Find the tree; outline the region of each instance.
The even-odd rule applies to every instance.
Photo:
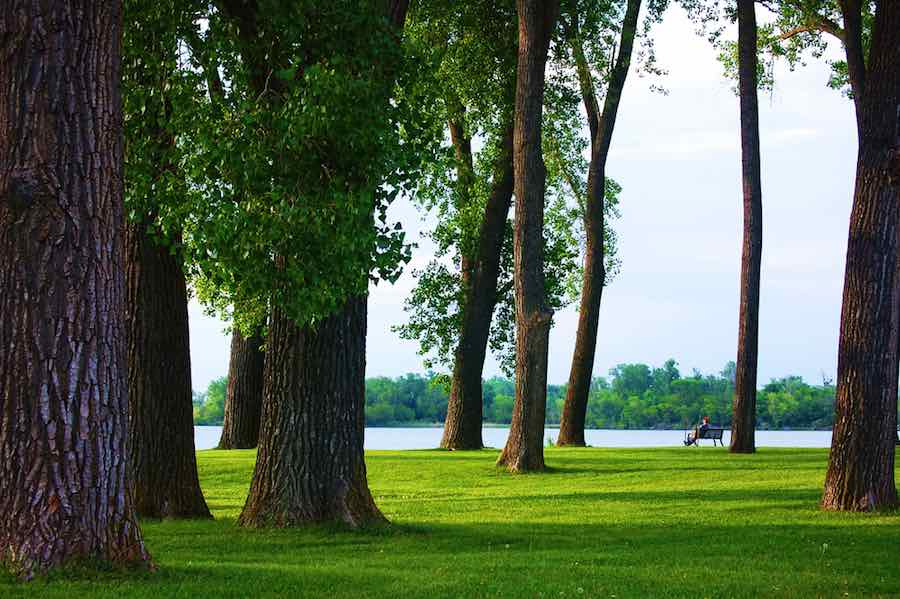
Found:
[[[451,449],[480,449],[482,445],[483,390],[482,375],[495,305],[498,301],[503,247],[507,240],[506,227],[513,192],[512,129],[516,53],[513,4],[505,1],[492,0],[467,3],[421,2],[412,13],[410,34],[437,48],[432,92],[446,119],[453,151],[452,161],[438,160],[434,166],[435,176],[420,187],[417,197],[421,205],[438,207],[440,222],[433,236],[443,253],[455,250],[458,275],[435,263],[420,281],[419,290],[426,303],[411,301],[406,307],[415,312],[412,323],[398,329],[405,337],[425,337],[415,321],[440,293],[453,295],[458,309],[444,316],[451,323],[442,342],[453,348],[448,409],[440,447]],[[448,289],[430,289],[430,274],[452,281]],[[485,136],[487,143],[481,153],[472,153],[472,135]],[[442,184],[452,165],[457,177],[448,185]]]
[[[823,508],[834,510],[868,510],[896,506],[898,501],[894,472],[897,407],[897,315],[900,300],[897,295],[898,225],[900,218],[900,88],[900,46],[896,33],[900,28],[900,2],[877,1],[867,59],[863,39],[863,6],[858,0],[841,1],[847,66],[856,108],[859,142],[856,180],[849,235],[840,330],[834,430],[822,501]]]
[[[751,453],[755,451],[755,427],[757,379],[759,308],[762,241],[762,214],[757,86],[757,31],[754,0],[737,0],[739,85],[742,161],[743,219],[743,242],[741,270],[741,290],[738,344],[730,449],[731,453]]]
[[[132,501],[126,451],[128,403],[124,309],[122,150],[122,117],[119,87],[120,62],[121,4],[75,1],[50,3],[20,0],[6,4],[0,15],[3,59],[0,63],[0,255],[5,266],[0,272],[0,451],[5,457],[0,467],[0,561],[24,579],[79,558],[149,565]]]
[[[831,87],[844,90],[854,101],[859,142],[856,180],[848,244],[840,330],[834,430],[822,506],[834,510],[865,510],[896,505],[897,495],[894,479],[894,444],[897,413],[897,374],[900,361],[900,332],[895,330],[900,324],[900,258],[892,253],[900,250],[895,234],[897,226],[897,135],[897,115],[900,60],[896,32],[898,28],[898,6],[896,2],[849,0],[818,2],[783,0],[775,4],[776,18],[761,43],[773,58],[786,57],[792,67],[809,48],[815,57],[821,56],[826,46],[825,35],[841,42],[846,60],[832,62]],[[872,273],[891,273],[878,278]]]
[[[458,344],[455,352],[450,394],[441,447],[449,449],[478,449],[482,447],[482,421],[483,407],[482,376],[493,312],[496,301],[501,254],[507,217],[511,202],[513,185],[512,152],[512,127],[503,136],[501,149],[494,167],[493,186],[485,208],[479,235],[477,253],[464,267],[462,317]]]
[[[184,176],[177,165],[181,156],[175,138],[177,127],[172,107],[178,105],[177,93],[190,94],[178,79],[177,58],[179,29],[192,21],[188,3],[129,0],[125,2],[126,27],[124,33],[123,69],[126,146],[126,204],[131,216],[125,235],[126,319],[128,345],[129,459],[136,509],[141,516],[158,518],[179,517],[211,517],[199,485],[193,430],[187,283],[182,264],[181,233],[176,216],[185,191]]]
[[[546,63],[550,41],[554,33],[559,5],[557,1],[517,0],[519,32],[514,138],[514,170],[516,205],[514,237],[516,306],[516,397],[509,438],[497,462],[513,472],[523,472],[544,469],[543,437],[547,387],[547,359],[552,313],[545,301],[543,249],[544,198],[546,175],[541,149],[542,114]]]
[[[414,196],[418,205],[436,216],[437,224],[429,236],[437,247],[435,259],[417,273],[417,286],[404,304],[410,321],[394,329],[404,338],[417,340],[427,367],[448,367],[449,404],[441,446],[452,449],[480,449],[483,416],[490,415],[481,378],[488,344],[506,372],[514,369],[514,286],[512,280],[512,227],[508,217],[513,185],[512,144],[516,49],[515,3],[505,0],[456,3],[433,0],[416,4],[406,35],[433,50],[433,78],[428,83],[429,102],[449,130],[450,145],[434,157]],[[577,107],[563,94],[544,96],[553,109],[543,116],[552,125],[553,149],[564,148],[548,166],[548,188],[560,193],[548,193],[545,226],[545,275],[548,305],[555,308],[569,301],[568,279],[579,270],[577,263],[578,242],[573,212],[567,205],[572,196],[563,186],[562,165],[582,160],[577,131],[568,126]],[[472,138],[485,140],[478,151],[472,151]]]
[[[591,137],[591,155],[584,213],[584,224],[586,239],[583,280],[575,345],[557,445],[585,446],[584,429],[596,347],[600,305],[603,288],[607,283],[605,236],[606,165],[619,104],[629,68],[641,4],[641,0],[629,0],[622,21],[618,53],[609,80],[602,113],[600,113],[593,77],[585,55],[579,33],[579,15],[576,9],[569,13],[566,26],[566,36],[572,49]]]
[[[262,406],[265,354],[262,349],[263,339],[261,335],[257,334],[245,338],[236,328],[232,334],[227,390],[225,401],[223,429],[218,449],[233,449],[256,448],[258,441]]]
[[[213,214],[212,227],[200,221],[191,234],[210,237],[217,252],[213,257],[198,255],[198,267],[221,303],[230,300],[235,306],[270,305],[259,450],[250,492],[238,523],[247,526],[286,526],[317,521],[339,521],[355,527],[384,520],[368,489],[363,451],[366,290],[370,272],[388,273],[400,259],[395,247],[403,235],[375,226],[393,196],[406,188],[406,172],[401,158],[417,148],[399,148],[397,115],[406,108],[403,99],[389,102],[402,61],[397,36],[405,18],[406,2],[305,2],[247,3],[236,0],[221,0],[212,27],[228,68],[234,114],[207,123],[213,130],[222,125],[225,135],[204,134],[203,152],[227,183],[208,182],[223,195],[224,210]],[[241,155],[231,156],[232,143],[242,147]]]

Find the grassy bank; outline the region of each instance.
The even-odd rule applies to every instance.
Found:
[[[893,514],[855,515],[823,513],[817,509],[827,458],[827,450],[763,449],[755,456],[730,456],[725,449],[700,448],[547,450],[550,473],[515,477],[494,469],[495,451],[452,453],[434,451],[372,452],[368,459],[370,484],[379,504],[394,524],[387,529],[362,533],[319,529],[248,531],[234,527],[251,476],[254,454],[250,451],[200,451],[201,482],[216,519],[212,522],[143,522],[147,544],[160,568],[157,573],[127,576],[111,573],[99,579],[71,575],[22,585],[0,578],[0,597],[82,597],[326,597],[793,597],[900,596],[900,516]]]

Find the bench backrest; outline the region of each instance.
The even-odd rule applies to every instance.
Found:
[[[700,431],[699,439],[716,439],[721,440],[722,438],[724,429],[720,428],[707,428],[706,430]]]

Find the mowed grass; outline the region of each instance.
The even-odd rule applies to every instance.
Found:
[[[234,525],[247,491],[255,456],[253,451],[199,451],[201,483],[216,520],[209,522],[186,521],[142,522],[147,545],[160,569],[154,573],[65,574],[22,585],[0,577],[0,597],[204,598],[209,597],[703,597],[900,597],[900,514],[828,514],[817,509],[827,461],[827,450],[762,449],[755,455],[731,456],[726,450],[708,447],[660,449],[548,449],[548,473],[512,476],[494,467],[497,452],[381,451],[368,453],[369,482],[378,503],[393,525],[383,529],[358,532],[322,527],[287,530],[244,530]]]

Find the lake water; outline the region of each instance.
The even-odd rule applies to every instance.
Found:
[[[430,449],[438,447],[442,436],[442,427],[418,428],[394,428],[372,427],[365,430],[365,449],[372,450]],[[656,430],[586,430],[587,445],[598,447],[654,447],[681,446],[684,438],[684,431]],[[761,431],[756,431],[756,443],[758,447],[783,447],[828,448],[831,442],[831,431]],[[195,445],[198,450],[214,448],[218,443],[222,428],[217,426],[195,426]],[[486,428],[482,431],[485,446],[500,448],[504,446],[509,428]],[[558,438],[558,428],[546,428],[545,437]],[[730,433],[726,429],[723,440],[727,447]],[[702,445],[711,445],[711,441],[703,440]]]

